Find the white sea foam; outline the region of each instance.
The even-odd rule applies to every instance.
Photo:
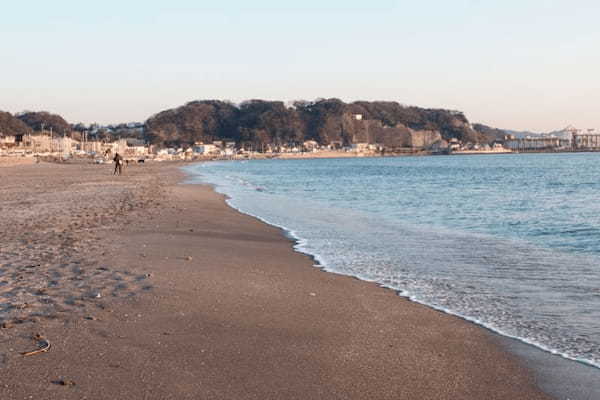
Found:
[[[598,260],[595,255],[555,251],[521,240],[500,237],[496,235],[410,223],[392,218],[381,219],[382,213],[369,213],[346,205],[359,203],[332,202],[316,190],[317,200],[278,190],[277,182],[287,177],[264,166],[266,171],[278,176],[265,178],[245,174],[252,163],[247,163],[242,171],[234,166],[222,169],[207,166],[210,172],[199,179],[217,186],[216,190],[228,197],[227,203],[235,209],[281,229],[295,241],[295,249],[313,257],[319,267],[331,272],[354,276],[394,290],[411,300],[483,326],[495,332],[527,343],[554,354],[592,366],[600,367],[600,338],[593,336],[595,331],[580,320],[570,318],[569,311],[561,309],[562,300],[580,292],[590,301],[585,283],[567,276],[571,271],[560,271],[560,265],[576,265],[578,270],[593,274]],[[573,288],[566,292],[553,288],[563,284],[568,277]],[[203,172],[189,167],[188,172],[195,174]],[[353,192],[349,197],[361,198]],[[331,182],[332,187],[340,182]],[[316,194],[312,187],[311,196]],[[319,187],[323,190],[335,189]]]

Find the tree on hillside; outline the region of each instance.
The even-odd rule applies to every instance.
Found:
[[[16,115],[18,119],[19,119],[30,127],[34,131],[50,130],[62,134],[66,134],[70,132],[71,128],[70,124],[66,121],[61,116],[43,111],[41,112],[23,112]]]
[[[239,108],[239,114],[238,125],[239,137],[242,142],[251,142],[256,146],[263,148],[268,144],[279,146],[291,143],[300,144],[303,140],[303,134],[302,123],[295,109],[286,107],[284,103],[280,101],[251,100],[242,103]]]
[[[237,105],[216,100],[193,101],[177,108],[163,111],[149,118],[145,124],[145,138],[155,144],[174,145],[188,145],[197,141],[234,140],[241,145],[263,148],[268,144],[276,146],[301,143],[311,138],[321,144],[329,144],[340,141],[347,144],[357,141],[371,141],[376,139],[368,129],[395,128],[383,131],[387,142],[404,143],[410,131],[427,131],[433,134],[439,133],[446,140],[453,138],[475,143],[488,140],[485,135],[473,129],[464,115],[460,112],[440,109],[428,109],[404,105],[390,101],[359,101],[348,104],[339,99],[331,98],[312,101],[296,101],[290,108],[280,101],[250,100]],[[397,140],[390,138],[395,134],[403,136]],[[364,117],[358,120],[352,114],[360,114]]]
[[[145,133],[147,140],[153,143],[163,143],[169,145],[189,145],[199,141],[205,142],[225,138],[233,138],[237,133],[237,119],[238,109],[230,103],[216,100],[207,100],[205,101],[194,101],[176,109],[167,110],[150,117],[145,124]]]
[[[304,123],[307,137],[323,144],[329,144],[334,141],[344,141],[343,134],[342,120],[343,116],[346,111],[346,104],[339,99],[333,98],[329,99],[319,99],[313,102],[298,102],[294,103],[295,107]]]
[[[507,134],[507,132],[501,129],[493,128],[483,124],[475,123],[477,124],[473,124],[473,128],[478,132],[485,137],[485,139],[488,143],[492,143],[496,140],[504,140],[504,138]]]
[[[0,135],[22,135],[27,134],[32,132],[31,128],[30,128],[24,123],[20,120],[8,112],[0,111]]]

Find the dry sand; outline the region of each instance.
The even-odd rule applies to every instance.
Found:
[[[164,164],[137,165],[127,168],[125,176],[114,178],[108,165],[57,165],[45,163],[0,169],[0,319],[6,326],[0,329],[0,399],[470,399],[546,399],[535,387],[528,371],[495,344],[493,335],[472,324],[403,299],[392,292],[357,279],[321,272],[308,257],[295,252],[279,230],[233,210],[209,187],[178,184],[182,177],[176,166]],[[19,353],[36,349],[35,334],[45,337],[52,346],[48,352],[25,357]]]
[[[9,167],[27,165],[34,164],[37,159],[32,156],[25,157],[17,156],[6,156],[0,155],[0,167]]]

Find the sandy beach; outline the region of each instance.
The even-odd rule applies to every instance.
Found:
[[[36,160],[33,156],[29,157],[13,156],[0,156],[0,168],[5,167],[10,167],[26,165],[35,164]]]
[[[180,184],[184,176],[177,164],[150,163],[126,167],[124,176],[113,176],[111,165],[78,165],[43,163],[0,168],[0,369],[0,399],[513,399],[547,399],[518,359],[504,351],[491,333],[475,325],[409,301],[377,285],[319,270],[310,258],[293,250],[293,244],[279,230],[229,208],[222,197],[207,186]],[[49,346],[48,351],[30,355],[23,354]]]

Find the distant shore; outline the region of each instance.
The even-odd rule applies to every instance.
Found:
[[[127,167],[123,177],[113,177],[110,165],[67,165],[43,163],[0,170],[0,204],[9,218],[3,226],[2,260],[0,299],[11,307],[2,308],[5,327],[0,329],[0,399],[40,398],[223,399],[343,399],[549,399],[536,388],[530,372],[497,345],[492,334],[472,324],[398,297],[394,292],[363,281],[318,270],[310,258],[293,251],[292,243],[277,229],[227,207],[223,198],[207,186],[179,184],[184,177],[175,164],[154,163]],[[36,348],[35,334],[39,334],[53,344],[49,352],[27,357],[18,354]]]

